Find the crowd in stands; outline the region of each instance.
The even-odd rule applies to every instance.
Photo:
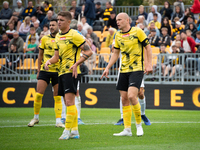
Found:
[[[158,47],[160,53],[174,54],[183,53],[200,53],[200,20],[199,22],[200,5],[199,1],[195,0],[193,6],[190,8],[185,8],[182,0],[178,0],[174,2],[173,6],[167,1],[165,1],[162,9],[159,12],[156,5],[152,5],[150,13],[144,12],[144,5],[139,5],[139,16],[130,16],[130,25],[141,28],[146,34],[152,47],[152,49]],[[50,20],[56,18],[57,15],[52,6],[47,0],[40,4],[33,6],[33,1],[29,1],[27,7],[23,8],[21,0],[17,0],[17,7],[11,9],[8,2],[4,0],[2,10],[0,10],[0,53],[24,53],[24,58],[31,57],[31,54],[38,52],[38,43],[43,36],[50,34],[49,25]],[[105,47],[110,48],[109,55],[112,51],[112,46],[113,38],[118,29],[116,21],[116,12],[110,1],[106,3],[106,8],[102,10],[101,2],[94,3],[94,0],[86,0],[84,4],[80,7],[77,7],[76,0],[71,1],[71,8],[67,11],[70,11],[73,18],[71,22],[70,28],[75,29],[83,35],[89,42],[94,55],[88,62],[89,73],[92,74],[93,70],[96,66],[96,58],[95,54],[101,54],[101,49]],[[174,61],[174,57],[166,57],[161,59],[162,73],[164,77],[168,75],[171,77],[175,74],[178,69],[182,69],[183,65],[180,60]],[[154,68],[158,67],[159,59],[157,59],[157,64],[154,64]],[[196,61],[200,63],[195,57],[192,61]],[[7,61],[8,63],[16,59],[14,59]],[[64,6],[62,10],[67,10]]]

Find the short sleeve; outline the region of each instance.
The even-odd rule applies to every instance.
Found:
[[[137,31],[137,35],[140,42],[141,42],[144,47],[145,47],[150,44],[148,39],[146,35],[142,29],[138,28]]]
[[[118,42],[118,34],[116,33],[115,38],[114,42],[115,40],[114,45],[115,50],[116,49],[120,49]]]
[[[85,38],[80,34],[76,31],[74,31],[73,38],[73,43],[78,47],[82,46],[85,42]]]
[[[55,43],[53,45],[54,50],[57,51],[58,51],[58,36],[56,36],[55,39]]]
[[[40,41],[39,48],[42,50],[44,50],[45,46],[45,36],[43,36]]]

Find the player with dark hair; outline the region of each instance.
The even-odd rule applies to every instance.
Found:
[[[51,34],[42,37],[39,47],[38,63],[38,67],[37,80],[38,78],[37,87],[37,91],[36,96],[34,102],[34,117],[30,122],[28,125],[29,127],[33,127],[34,125],[39,123],[39,113],[42,105],[42,101],[43,95],[47,87],[50,82],[51,81],[53,88],[54,102],[54,108],[56,116],[56,127],[66,127],[61,122],[62,105],[61,98],[62,97],[58,96],[58,77],[59,63],[53,64],[49,66],[49,71],[45,70],[44,66],[47,60],[53,56],[54,55],[54,51],[53,47],[55,43],[55,37],[58,32],[58,26],[57,19],[52,19],[49,26]]]
[[[78,74],[80,74],[80,70],[79,65],[87,59],[92,55],[92,52],[84,37],[77,32],[77,30],[70,29],[70,25],[72,18],[71,13],[69,12],[63,11],[58,13],[58,26],[61,32],[56,35],[55,40],[55,47],[54,45],[55,52],[54,56],[46,62],[45,67],[45,69],[49,69],[49,65],[57,63],[59,61],[60,65],[59,74],[59,78],[58,80],[59,84],[58,95],[63,96],[64,96],[65,102],[67,109],[65,127],[65,129],[59,139],[62,140],[67,140],[70,138],[77,139],[79,138],[78,125],[78,116],[77,109],[75,105],[75,97],[77,92]],[[80,57],[81,49],[82,51],[82,57]]]

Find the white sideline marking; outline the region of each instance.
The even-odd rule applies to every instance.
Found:
[[[195,124],[199,124],[200,122],[150,122],[153,124],[189,124],[187,123]],[[27,127],[27,125],[12,125],[10,126],[0,126],[0,128],[8,128],[23,127]],[[115,123],[85,123],[85,125],[104,125],[109,124],[107,125],[113,124]],[[35,125],[38,126],[55,126],[55,124],[38,124],[40,125]],[[132,123],[134,123],[133,121]]]

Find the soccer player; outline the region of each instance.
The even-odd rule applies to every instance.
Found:
[[[145,113],[146,105],[146,99],[144,93],[144,81],[143,79],[138,93],[138,100],[141,106],[141,117],[145,124],[146,125],[151,125],[151,124],[150,120],[146,117]],[[119,121],[114,125],[124,125],[123,116],[122,105],[122,101],[120,96],[120,107],[121,119],[119,119]]]
[[[50,22],[50,26],[49,24],[51,34],[42,37],[39,48],[38,63],[38,67],[37,80],[38,78],[37,86],[37,90],[36,97],[34,101],[34,117],[27,126],[31,127],[35,126],[33,125],[39,123],[39,113],[42,105],[42,101],[43,95],[47,87],[51,80],[51,82],[53,87],[54,102],[54,108],[56,116],[56,127],[65,127],[64,124],[61,123],[61,119],[62,105],[61,98],[62,97],[58,96],[58,77],[59,63],[53,64],[49,66],[49,70],[48,71],[44,69],[46,61],[53,56],[55,51],[54,52],[53,46],[55,43],[55,37],[58,32],[58,24],[56,19],[52,19]]]
[[[129,23],[129,16],[125,13],[119,13],[116,18],[118,27],[121,31],[117,31],[115,38],[114,52],[107,66],[102,75],[101,80],[104,76],[108,79],[109,70],[118,59],[121,50],[122,59],[122,63],[121,65],[119,79],[117,85],[117,90],[119,90],[122,98],[124,126],[125,129],[121,132],[112,134],[115,136],[132,136],[131,127],[131,123],[132,109],[135,116],[136,122],[136,128],[137,130],[136,135],[141,136],[144,134],[141,122],[141,107],[138,101],[137,97],[141,83],[143,78],[143,74],[152,72],[152,68],[151,64],[152,58],[152,53],[150,45],[146,35],[140,28],[135,27],[131,27]],[[143,48],[144,48],[147,55],[147,59],[145,62],[145,71],[144,68],[144,63],[143,59],[144,55]]]
[[[59,139],[62,140],[66,140],[70,138],[77,139],[81,136],[79,136],[78,127],[78,116],[77,109],[75,105],[75,98],[77,91],[78,78],[77,78],[79,73],[80,75],[80,70],[79,65],[87,59],[92,55],[92,52],[89,46],[82,35],[79,34],[76,30],[70,29],[70,25],[72,17],[70,12],[64,11],[62,11],[58,13],[58,25],[61,32],[56,35],[55,40],[56,43],[54,49],[55,47],[55,53],[53,57],[47,61],[45,65],[45,69],[47,70],[49,69],[49,65],[57,63],[59,61],[60,65],[59,76],[58,80],[59,84],[58,95],[63,96],[64,96],[65,102],[67,109],[66,117],[65,128],[62,134]],[[81,50],[83,51],[82,53],[82,57],[80,57]]]

